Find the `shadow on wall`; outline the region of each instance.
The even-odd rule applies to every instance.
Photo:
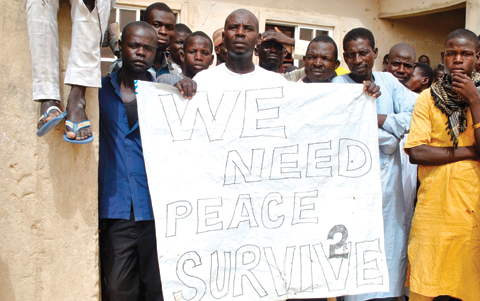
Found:
[[[62,137],[65,127],[63,122],[45,138],[48,145],[48,165],[53,194],[53,200],[58,214],[64,219],[68,220],[72,218],[79,212],[89,229],[98,227],[97,208],[97,155],[98,145],[98,89],[88,87],[86,96],[87,102],[87,113],[92,124],[92,128],[95,140],[92,144],[78,145],[65,142]],[[61,69],[60,71],[61,83],[63,83],[71,42],[71,21],[70,14],[59,16],[60,62]],[[65,109],[70,88],[65,85],[61,85],[62,103]],[[67,1],[60,2],[60,10],[69,11],[70,7]]]
[[[1,290],[0,297],[1,300],[16,301],[16,299],[12,284],[10,278],[9,271],[9,267],[0,257],[0,286]]]
[[[95,217],[97,210],[97,169],[96,148],[97,142],[86,145],[77,145],[64,142],[62,138],[64,129],[63,124],[50,133],[48,137],[44,138],[48,145],[48,164],[46,168],[50,169],[48,173],[50,177],[46,179],[51,186],[52,199],[55,205],[56,213],[66,220],[73,218],[76,214],[80,213],[85,223],[89,227],[97,227],[97,218]],[[98,142],[98,131],[94,131],[95,138]],[[92,127],[98,126],[92,120]],[[89,97],[89,101],[96,101]]]
[[[64,132],[64,122],[59,126],[46,137],[44,138],[48,146],[48,164],[46,168],[50,169],[48,181],[51,186],[52,199],[55,205],[56,212],[65,220],[69,220],[79,213],[88,227],[97,227],[97,197],[97,160],[96,155],[98,147],[98,122],[95,117],[91,119],[94,138],[94,142],[86,145],[78,145],[65,142],[62,137]],[[96,97],[91,94],[97,93],[97,89],[92,89],[92,91],[87,93],[87,102],[92,103],[87,105],[87,114],[92,115],[98,114],[97,103]],[[89,106],[93,108],[88,112]]]

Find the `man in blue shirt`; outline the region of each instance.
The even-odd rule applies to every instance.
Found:
[[[102,79],[102,87],[99,91],[100,125],[99,170],[99,213],[101,229],[100,236],[101,251],[103,300],[163,300],[157,258],[154,217],[149,192],[139,129],[134,80],[155,81],[148,70],[153,64],[157,47],[157,35],[153,27],[144,22],[134,22],[125,26],[120,43],[123,62],[122,68]]]

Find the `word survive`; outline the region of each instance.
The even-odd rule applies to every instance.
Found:
[[[377,262],[382,252],[380,248],[380,239],[354,243],[355,249],[355,258],[351,259],[351,242],[346,242],[349,233],[343,225],[335,225],[328,234],[328,239],[332,239],[335,233],[341,233],[341,240],[334,244],[330,244],[330,253],[324,249],[328,242],[321,242],[312,245],[292,246],[285,247],[285,256],[276,256],[271,246],[260,247],[252,244],[243,245],[233,251],[222,252],[214,251],[210,254],[202,256],[197,251],[190,251],[181,255],[177,262],[176,269],[177,279],[184,285],[184,289],[174,293],[176,300],[201,300],[207,294],[216,299],[227,297],[232,298],[243,296],[246,290],[253,290],[259,298],[269,295],[265,287],[271,284],[262,283],[259,279],[268,280],[256,276],[260,264],[268,267],[275,292],[269,292],[279,297],[292,293],[312,291],[317,288],[314,279],[322,278],[328,292],[345,290],[348,277],[354,276],[357,287],[382,284],[385,279],[378,268]],[[312,265],[313,261],[319,262],[321,269],[314,269]],[[199,271],[205,264],[209,265],[209,269],[203,269],[203,273]],[[294,281],[301,284],[297,287],[291,287]],[[278,265],[279,261],[284,263],[282,267]],[[302,272],[294,274],[294,269]],[[354,275],[349,275],[353,269]],[[295,260],[296,255],[301,258]]]

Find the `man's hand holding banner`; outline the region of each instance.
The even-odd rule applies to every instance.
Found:
[[[319,298],[388,290],[388,275],[384,250],[381,188],[375,99],[364,94],[362,85],[308,84],[294,83],[274,88],[239,91],[201,91],[191,100],[183,99],[175,87],[138,81],[137,96],[143,148],[156,224],[158,252],[164,298],[168,300],[282,300],[289,298]]]

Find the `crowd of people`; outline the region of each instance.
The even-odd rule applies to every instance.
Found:
[[[340,69],[339,50],[334,40],[326,35],[318,35],[308,44],[301,69],[283,71],[286,46],[293,46],[295,41],[276,29],[259,34],[258,18],[248,10],[238,9],[227,16],[224,26],[213,33],[213,39],[201,31],[192,32],[185,24],[176,24],[175,15],[166,4],[157,2],[147,7],[143,20],[126,25],[119,40],[110,41],[121,58],[100,81],[100,43],[105,25],[102,19],[112,3],[105,0],[72,0],[73,41],[82,41],[77,47],[73,42],[65,83],[72,86],[65,113],[61,110],[58,77],[58,32],[39,33],[39,22],[56,22],[57,1],[50,1],[44,6],[40,0],[25,0],[32,55],[33,83],[33,98],[41,103],[37,135],[42,136],[66,118],[65,142],[88,143],[94,139],[85,111],[85,87],[98,87],[100,115],[99,134],[99,201],[102,289],[103,300],[163,300],[156,247],[155,226],[141,143],[134,82],[138,80],[165,83],[176,87],[185,98],[193,98],[198,85],[204,89],[244,89],[251,86],[274,87],[292,81],[306,83],[362,83],[365,93],[377,98],[377,117],[382,189],[385,248],[390,282],[388,292],[338,297],[344,300],[396,300],[407,292],[411,300],[477,300],[475,296],[480,295],[480,181],[480,148],[475,141],[480,138],[480,71],[479,36],[466,29],[455,30],[446,36],[441,65],[432,70],[427,55],[417,56],[413,47],[405,43],[394,45],[383,59],[383,72],[373,71],[378,52],[373,33],[365,28],[351,29],[342,39],[343,58],[349,70]],[[82,42],[86,19],[98,25],[98,36],[91,34],[88,43]],[[47,45],[52,50],[47,53],[37,50]],[[52,33],[52,41],[40,38]],[[258,56],[259,65],[253,63],[254,55]],[[55,31],[54,25],[42,27]],[[212,67],[215,54],[217,65]],[[40,9],[49,11],[48,17]]]

